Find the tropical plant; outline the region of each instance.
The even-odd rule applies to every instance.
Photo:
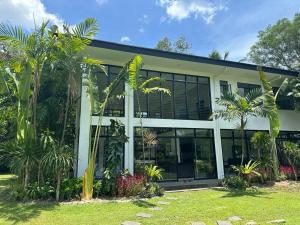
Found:
[[[234,190],[246,190],[247,187],[249,187],[249,185],[248,181],[243,178],[239,176],[232,176],[228,177],[225,177],[222,181],[222,183],[221,183],[223,187]]]
[[[73,164],[73,157],[72,149],[69,148],[69,146],[60,146],[60,144],[49,135],[45,135],[42,140],[43,140],[43,147],[47,153],[43,156],[42,160],[42,164],[44,169],[49,171],[49,172],[54,174],[56,178],[56,201],[59,201],[60,197],[60,192],[62,179],[63,179],[71,168]]]
[[[258,67],[260,79],[262,83],[264,91],[264,98],[262,110],[263,110],[264,114],[269,120],[270,127],[271,147],[271,157],[273,166],[272,167],[275,178],[276,179],[277,179],[279,174],[278,171],[279,166],[278,159],[277,147],[276,143],[276,139],[279,133],[280,129],[280,119],[279,119],[277,107],[276,102],[276,98],[281,88],[280,87],[278,91],[275,96],[271,84],[267,80],[266,76],[260,67],[259,69]],[[281,86],[285,86],[287,82],[286,79],[282,84]]]
[[[247,164],[243,165],[236,166],[234,165],[232,166],[233,170],[237,172],[237,173],[243,177],[248,181],[250,181],[251,175],[255,174],[253,175],[261,176],[261,174],[256,171],[256,170],[260,164],[259,162],[254,161],[250,160]]]
[[[241,160],[241,166],[244,162],[244,157],[246,149],[245,142],[245,133],[244,131],[246,127],[248,118],[251,117],[255,117],[263,115],[263,112],[261,106],[263,99],[263,94],[260,88],[251,90],[246,96],[241,96],[238,91],[234,92],[230,91],[226,92],[218,99],[216,101],[217,104],[223,108],[214,111],[211,117],[216,119],[221,118],[225,120],[230,122],[235,120],[239,120],[239,124],[238,127],[241,132],[242,149]]]
[[[257,131],[259,132],[255,132],[251,138],[251,142],[253,145],[254,149],[258,150],[257,151],[257,159],[260,161],[262,161],[262,158],[269,158],[269,154],[268,157],[265,157],[270,150],[271,146],[271,138],[269,134],[265,132]]]
[[[99,115],[94,135],[93,140],[89,145],[88,156],[88,164],[85,170],[83,178],[83,184],[82,199],[88,200],[92,198],[93,192],[93,185],[96,161],[96,157],[97,151],[99,147],[100,136],[102,125],[102,121],[105,109],[107,105],[113,98],[112,93],[122,80],[125,80],[128,73],[129,68],[132,63],[138,59],[135,58],[141,58],[140,56],[136,56],[133,60],[131,60],[127,63],[125,65],[121,70],[117,76],[102,93],[103,93],[104,97],[102,101],[99,100],[99,94],[102,90],[98,90],[97,75],[95,75],[90,67],[85,68],[87,69],[84,78],[85,83],[87,87],[87,93],[90,98],[90,104],[91,112]],[[133,74],[135,73],[134,66],[131,66],[131,73]]]
[[[163,179],[162,172],[163,170],[158,168],[158,166],[154,165],[150,165],[145,167],[145,172],[150,181],[154,181]]]
[[[151,83],[155,82],[159,82],[162,80],[158,77],[154,77],[144,80],[142,76],[140,75],[140,71],[142,68],[143,63],[142,62],[142,57],[138,56],[130,63],[129,68],[129,72],[128,81],[129,87],[133,90],[137,100],[138,109],[139,113],[139,117],[141,129],[143,157],[144,165],[145,168],[145,145],[144,132],[142,116],[140,100],[140,95],[143,94],[149,94],[157,92],[161,92],[166,94],[171,95],[171,93],[169,89],[158,87],[160,86],[152,86],[151,88]]]
[[[287,141],[286,141],[282,143],[283,147],[282,149],[284,152],[288,161],[288,162],[292,168],[294,175],[295,180],[297,180],[298,175],[297,173],[296,164],[300,158],[300,147],[295,143]]]
[[[228,56],[229,56],[229,52],[227,51],[225,52],[223,58],[220,52],[216,50],[213,50],[209,55],[208,57],[213,59],[222,60],[227,60]]]
[[[120,164],[121,166],[123,155],[123,147],[126,142],[128,142],[128,138],[125,133],[125,128],[123,124],[119,121],[115,120],[111,120],[110,129],[111,135],[108,146],[105,150],[106,168],[104,172],[104,176],[102,182],[102,189],[104,190],[104,194],[116,195],[116,182],[117,176],[119,176],[121,171]]]

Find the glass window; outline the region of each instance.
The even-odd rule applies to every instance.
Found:
[[[199,107],[199,103],[198,92],[197,83],[186,83],[187,104],[188,114],[188,118],[191,119],[195,120],[199,119],[199,111],[200,111],[198,107]]]
[[[196,138],[195,141],[195,147],[196,145],[195,152],[195,178],[202,179],[212,178],[216,178],[217,176],[217,172],[215,155],[214,142],[213,138]]]
[[[185,119],[189,118],[187,116],[186,99],[185,82],[175,82],[174,85],[174,95],[175,113],[175,118],[178,119]]]
[[[107,104],[104,114],[104,116],[108,116],[123,117],[124,115],[124,106],[125,102],[124,97],[120,97],[123,95],[125,89],[124,82],[120,82],[119,84],[112,93],[112,95],[117,96],[119,97],[117,98]],[[98,81],[97,79],[98,84],[98,88],[100,91],[100,95],[99,97],[100,101],[104,100],[104,96],[105,96],[103,92],[108,85],[116,78],[118,74],[121,69],[121,67],[111,66],[106,66],[108,76],[103,72],[100,70],[96,70],[95,72],[97,75]]]
[[[199,97],[199,116],[200,120],[208,120],[211,114],[211,100],[210,93],[209,78],[198,78],[198,87],[199,93],[198,91]]]
[[[259,85],[254,84],[242,83],[238,82],[237,84],[239,91],[240,95],[242,96],[246,96],[250,91],[254,89],[261,88],[261,86]]]
[[[172,94],[170,95],[166,94],[162,94],[162,118],[165,119],[173,119],[174,117],[174,109],[173,98]],[[173,81],[167,80],[166,80],[162,82],[161,86],[164,88],[169,89],[171,93],[175,93],[173,91]]]
[[[278,95],[276,100],[277,108],[280,110],[294,110],[295,108],[295,104],[294,97],[292,96],[287,96],[287,94],[280,91]],[[273,87],[273,91],[275,95],[279,89],[278,87]]]
[[[220,92],[222,96],[225,92],[231,91],[231,87],[228,83],[228,81],[220,80]]]

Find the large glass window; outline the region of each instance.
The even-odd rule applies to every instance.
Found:
[[[254,84],[242,83],[238,82],[237,84],[239,91],[240,95],[242,96],[246,96],[250,91],[254,89],[261,88],[261,86],[259,85]]]
[[[231,91],[231,87],[228,83],[228,81],[220,80],[220,91],[221,95],[222,95],[227,92],[230,91]]]
[[[121,67],[111,66],[106,66],[106,71],[107,69],[108,77],[102,70],[98,70],[94,72],[97,73],[98,82],[98,86],[100,95],[99,97],[100,101],[104,99],[104,94],[103,92],[108,85],[116,78],[121,69]],[[114,98],[113,101],[109,102],[104,112],[104,116],[124,117],[124,107],[125,103],[124,98]],[[125,89],[124,82],[120,82],[119,84],[113,92],[112,95],[119,96],[123,94]]]
[[[101,130],[99,145],[99,147],[96,158],[96,162],[95,177],[100,178],[104,177],[103,176],[103,172],[105,171],[107,164],[107,159],[109,155],[109,143],[112,137],[112,134],[109,126],[103,126]],[[124,154],[125,144],[123,147],[122,157],[122,161],[118,168],[120,171],[124,169]],[[92,137],[94,137],[95,127],[95,125],[92,130]]]
[[[140,102],[142,114],[143,117],[153,118],[174,119],[204,120],[208,120],[211,114],[210,82],[208,77],[203,77],[156,72],[143,70],[147,78],[155,77],[161,77],[162,82],[153,84],[153,86],[160,86],[169,89],[171,93],[171,96],[163,93],[152,93],[148,95],[140,94],[140,99],[143,98]],[[137,103],[137,96],[135,96],[135,116],[139,117],[139,109]]]
[[[148,165],[150,164],[157,165],[164,170],[163,175],[164,180],[176,180],[180,178],[192,178],[201,179],[216,178],[217,174],[215,154],[213,130],[205,129],[184,129],[162,128],[144,128],[144,133],[151,132],[157,136],[157,144],[154,146],[145,144],[145,154],[143,154],[142,146],[141,129],[136,127],[135,132],[135,172],[141,172],[144,164]]]

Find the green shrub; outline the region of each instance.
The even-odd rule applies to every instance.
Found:
[[[247,187],[249,187],[249,183],[244,179],[239,176],[232,176],[224,178],[222,182],[222,186],[223,186],[229,189],[240,190],[246,190]]]
[[[148,183],[142,190],[140,194],[139,195],[140,197],[145,198],[150,198],[156,196],[163,196],[164,194],[164,190],[159,184],[155,183]]]
[[[65,200],[80,199],[80,195],[82,191],[82,177],[78,177],[80,178],[72,178],[64,179],[61,186],[61,199]]]
[[[93,190],[93,196],[97,198],[101,195],[102,189],[102,184],[101,180],[96,180],[98,181],[94,181]]]

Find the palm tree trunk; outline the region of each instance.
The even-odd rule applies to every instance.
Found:
[[[70,84],[68,81],[67,97],[67,99],[65,109],[64,121],[62,133],[60,144],[60,146],[62,146],[64,142],[65,133],[66,129],[68,116],[70,103],[70,94],[71,90],[70,88]]]
[[[278,168],[279,168],[278,158],[277,153],[276,140],[273,136],[272,138],[272,146],[271,151],[272,157],[273,171],[275,180],[277,180],[279,176]]]
[[[241,119],[241,125],[240,129],[241,133],[242,149],[241,160],[241,165],[245,164],[244,163],[244,156],[246,151],[245,138],[245,134],[244,130],[246,125],[246,121],[245,123],[243,116]]]
[[[142,143],[143,159],[143,161],[144,169],[146,165],[144,164],[146,164],[145,159],[145,151],[144,136],[143,123],[142,119],[142,115],[139,96],[139,92],[138,90],[136,91],[137,95],[137,100],[139,112],[139,118],[141,127]]]
[[[27,187],[29,182],[29,161],[27,160],[25,167],[25,171],[24,186],[24,191]]]
[[[292,168],[294,174],[295,180],[296,182],[297,180],[297,173],[295,168],[294,163],[293,164],[291,160],[288,156],[287,158],[289,163]]]
[[[60,193],[61,179],[61,170],[59,169],[57,176],[57,180],[56,195],[56,201],[58,202],[60,198]]]

